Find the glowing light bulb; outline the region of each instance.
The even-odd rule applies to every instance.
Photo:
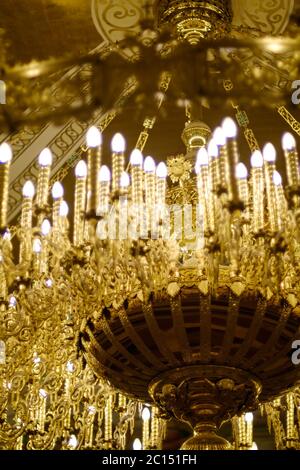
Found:
[[[123,172],[120,179],[120,186],[123,188],[125,188],[129,187],[130,183],[130,178],[127,172]]]
[[[36,254],[41,253],[42,248],[40,239],[36,238],[36,240],[35,238],[33,242],[33,246],[32,248],[34,253]]]
[[[5,240],[10,240],[11,238],[11,233],[9,229],[6,229],[5,233],[2,235],[2,238]]]
[[[278,171],[274,171],[273,176],[273,182],[275,186],[281,186],[282,184],[282,178],[279,172]]]
[[[239,179],[247,179],[248,175],[248,171],[246,166],[242,163],[239,163],[236,167],[236,178]]]
[[[89,128],[86,136],[86,140],[87,146],[91,148],[95,148],[101,146],[102,142],[102,136],[99,130],[94,126],[93,126]]]
[[[166,164],[164,162],[160,162],[157,167],[156,172],[157,177],[165,179],[168,175],[168,170]]]
[[[270,163],[274,163],[276,160],[276,150],[273,144],[272,143],[268,143],[264,146],[263,151],[263,155],[264,161]]]
[[[291,151],[295,149],[296,147],[296,141],[294,137],[291,133],[286,133],[283,135],[282,142],[282,146],[285,151]]]
[[[34,197],[35,193],[35,188],[32,182],[30,181],[28,181],[24,184],[22,192],[23,196],[23,197],[32,198]]]
[[[38,162],[40,166],[47,167],[52,165],[53,158],[51,150],[48,148],[44,148],[39,155]]]
[[[196,167],[201,166],[208,166],[209,162],[209,158],[207,150],[203,147],[201,148],[200,148],[197,154],[197,160]]]
[[[33,360],[34,364],[38,364],[42,362],[41,358],[38,356],[36,352],[34,354]]]
[[[142,415],[142,420],[145,421],[149,421],[151,416],[149,408],[145,407],[143,410]]]
[[[87,176],[87,166],[85,162],[86,161],[80,160],[76,166],[75,170],[75,174],[77,178],[86,178]]]
[[[258,446],[257,446],[256,442],[253,442],[252,446],[250,450],[256,451],[257,449],[258,451]]]
[[[222,123],[222,128],[224,132],[226,138],[236,138],[237,136],[237,126],[233,119],[229,117],[228,117],[224,119]]]
[[[126,142],[122,134],[118,133],[114,135],[114,136],[111,143],[111,148],[114,153],[121,153],[125,152],[126,146]]]
[[[130,159],[130,164],[133,166],[142,166],[143,164],[143,156],[142,152],[138,149],[134,149],[131,154]]]
[[[217,158],[219,155],[219,151],[218,146],[215,140],[216,139],[211,139],[208,146],[208,154],[210,158]]]
[[[251,161],[251,166],[254,168],[262,168],[263,166],[264,160],[262,154],[259,150],[257,150],[252,154]]]
[[[69,207],[66,201],[62,201],[60,205],[59,214],[62,217],[67,217],[69,212]]]
[[[155,171],[155,167],[156,167],[154,159],[150,156],[147,156],[144,162],[144,171],[148,173],[154,173]]]
[[[100,170],[99,173],[99,181],[102,182],[110,182],[111,178],[111,173],[109,168],[105,165],[103,165]]]
[[[217,146],[224,146],[226,143],[226,137],[224,131],[222,127],[217,127],[214,132],[213,135],[213,140]]]
[[[52,188],[52,195],[53,199],[59,199],[63,197],[64,193],[64,189],[61,183],[59,182],[55,182]]]
[[[75,371],[75,367],[73,363],[74,362],[68,361],[66,365],[66,368],[68,372],[73,373]]]
[[[46,287],[51,288],[53,284],[53,283],[52,279],[46,279],[45,283]]]
[[[137,450],[142,450],[142,444],[140,440],[141,439],[136,438],[133,443],[133,450],[139,451]]]
[[[51,225],[48,219],[44,219],[43,223],[42,221],[41,230],[42,234],[45,236],[49,235],[49,234],[51,230]]]
[[[68,444],[69,448],[74,449],[77,447],[78,443],[78,441],[75,435],[73,434],[69,437]]]
[[[11,161],[12,159],[12,150],[9,144],[5,143],[2,143],[0,146],[0,163],[5,164]]]
[[[9,306],[12,307],[16,307],[17,302],[15,297],[13,296],[11,296],[9,300]]]
[[[89,406],[88,409],[89,414],[91,415],[95,415],[96,411],[96,410],[95,406]]]
[[[47,393],[44,389],[40,389],[39,392],[40,396],[45,399],[47,398]]]
[[[245,422],[250,423],[252,423],[254,418],[254,417],[253,413],[249,412],[245,414]]]

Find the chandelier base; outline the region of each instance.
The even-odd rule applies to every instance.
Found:
[[[225,422],[247,410],[254,410],[257,406],[257,401],[261,391],[261,384],[256,377],[242,370],[224,366],[203,365],[180,368],[165,372],[152,381],[149,388],[150,396],[166,417],[173,417],[190,425],[195,432],[195,436],[184,443],[181,450],[231,450],[231,444],[216,434],[217,429]]]
[[[184,442],[180,449],[186,451],[201,451],[205,450],[214,451],[218,451],[233,450],[233,448],[229,441],[228,441],[222,437],[217,435],[216,430],[213,426],[203,426],[201,430],[199,429],[195,435],[191,438]]]

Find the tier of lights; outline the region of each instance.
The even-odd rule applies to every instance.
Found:
[[[168,185],[168,168],[162,161],[157,167],[152,157],[144,157],[138,149],[134,149],[126,169],[126,140],[118,133],[112,140],[112,170],[101,164],[101,135],[97,128],[91,127],[87,134],[87,162],[80,160],[75,170],[74,218],[68,221],[69,210],[61,183],[56,182],[51,189],[52,204],[49,203],[49,183],[52,161],[50,149],[44,149],[39,156],[39,172],[36,190],[32,181],[24,183],[21,217],[13,238],[7,226],[7,210],[11,148],[4,142],[0,147],[0,312],[1,316],[0,343],[1,413],[0,436],[5,448],[124,448],[134,435],[135,418],[142,409],[135,400],[155,402],[150,414],[148,404],[143,411],[143,434],[141,438],[144,448],[161,448],[165,427],[157,409],[179,416],[159,399],[156,391],[148,387],[156,372],[141,371],[140,356],[135,363],[140,377],[132,384],[119,367],[118,360],[128,369],[134,353],[129,343],[117,347],[117,356],[111,351],[115,333],[106,326],[120,315],[136,297],[143,305],[165,293],[172,299],[179,294],[183,273],[187,270],[193,275],[201,295],[217,298],[225,285],[237,299],[249,293],[281,308],[284,321],[288,312],[293,318],[296,336],[300,322],[298,311],[300,260],[299,240],[300,178],[296,141],[291,134],[285,134],[282,141],[287,170],[287,185],[284,190],[281,176],[276,169],[276,150],[271,143],[266,144],[262,153],[256,151],[251,157],[251,174],[240,160],[237,142],[237,125],[227,117],[215,131],[207,147],[199,149],[195,164],[197,201],[193,200],[190,218],[185,212],[184,221],[194,228],[192,237],[187,240],[176,224],[176,214],[167,202],[172,187]],[[257,372],[256,397],[261,392],[264,401],[271,400],[295,383],[300,374],[292,364],[271,389],[268,385],[274,378]],[[236,440],[244,448],[252,448],[252,433],[244,429],[244,421],[237,417]],[[149,344],[128,326],[140,351],[149,350]],[[205,366],[210,361],[198,355],[198,359],[190,359],[189,364]],[[290,422],[288,439],[295,440],[295,428]],[[107,384],[106,378],[123,393],[114,392]],[[94,332],[100,324],[105,338]],[[247,412],[247,400],[240,409]],[[228,412],[227,419],[235,417]],[[159,372],[165,372],[160,364]]]

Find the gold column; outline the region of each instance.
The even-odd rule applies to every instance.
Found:
[[[261,233],[264,229],[264,182],[263,163],[263,159],[262,155],[260,151],[255,151],[251,158],[251,164],[252,168],[251,175],[252,186],[253,200],[253,208],[252,229],[255,235]]]
[[[155,163],[152,157],[148,156],[144,161],[145,183],[145,194],[146,216],[146,237],[150,234],[152,226],[152,221],[153,211],[156,199],[155,195],[156,189],[156,183],[155,174],[156,168]]]
[[[227,172],[228,190],[229,200],[234,206],[239,205],[239,199],[238,188],[235,171],[236,167],[239,162],[239,155],[236,137],[237,137],[237,127],[234,121],[230,118],[226,118],[223,122],[222,126],[225,136],[227,139]]]
[[[87,191],[87,214],[91,219],[95,219],[99,201],[99,173],[101,165],[101,152],[102,138],[101,134],[97,128],[94,126],[88,130],[86,138],[88,149],[87,160],[88,158],[88,168]]]
[[[12,154],[11,147],[6,143],[0,144],[0,230],[4,230],[7,225],[7,213],[8,201],[9,179],[9,171],[12,158]]]
[[[20,243],[20,263],[26,260],[29,260],[31,255],[31,235],[32,225],[33,203],[33,199],[35,191],[34,185],[31,181],[27,181],[23,187],[23,195],[21,215],[21,221],[22,235]]]
[[[265,168],[265,177],[267,198],[269,213],[270,229],[272,233],[276,233],[278,230],[277,218],[276,209],[275,199],[276,197],[275,192],[275,188],[273,180],[274,171],[276,170],[275,162],[276,160],[276,151],[274,147],[270,142],[264,146],[263,153]]]
[[[75,246],[79,246],[83,244],[84,233],[85,217],[86,195],[87,164],[82,160],[78,162],[78,163],[75,169],[76,182],[75,185],[75,193],[74,216],[73,242]]]
[[[51,167],[53,159],[50,149],[46,148],[40,153],[38,161],[40,166],[39,170],[37,186],[37,191],[36,204],[39,210],[44,210],[47,205],[48,199],[49,186],[49,182]]]
[[[124,153],[126,147],[125,138],[119,133],[114,136],[111,144],[112,152],[113,152],[112,157],[112,189],[113,193],[117,192],[120,188],[120,182],[121,176],[125,169],[125,157]]]

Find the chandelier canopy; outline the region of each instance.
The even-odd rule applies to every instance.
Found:
[[[188,2],[181,0],[157,0],[157,4],[155,9],[157,13],[158,26],[169,24],[174,25],[178,36],[187,41],[193,45],[197,44],[201,38],[208,37],[216,37],[221,36],[228,32],[231,24],[232,18],[231,2],[228,0],[216,0],[208,2],[204,0],[196,0]]]

